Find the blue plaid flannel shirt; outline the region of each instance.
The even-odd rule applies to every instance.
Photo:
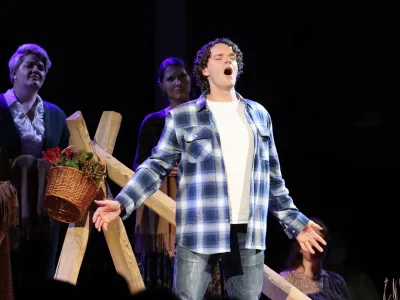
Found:
[[[125,207],[124,219],[154,193],[159,189],[164,178],[178,161],[178,189],[176,197],[176,244],[197,253],[210,254],[230,252],[230,218],[226,176],[219,135],[211,112],[208,108],[204,94],[197,99],[178,106],[168,113],[162,135],[157,146],[153,149],[150,157],[139,166],[133,176],[115,199]],[[269,211],[279,220],[289,238],[295,237],[310,220],[297,209],[290,197],[281,174],[279,161],[274,142],[271,119],[266,109],[256,102],[243,98],[238,94],[239,99],[245,103],[245,114],[254,135],[254,153],[249,200],[250,204],[246,248],[266,250],[267,215]]]

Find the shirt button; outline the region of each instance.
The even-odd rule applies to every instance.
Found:
[[[295,230],[292,230],[292,233],[295,233]]]
[[[230,219],[226,219],[226,222],[230,221],[228,220]]]
[[[227,200],[229,198],[225,196],[225,198],[223,199]]]

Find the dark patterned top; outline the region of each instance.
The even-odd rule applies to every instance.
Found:
[[[294,286],[309,297],[314,300],[352,300],[347,284],[343,278],[339,275],[335,273],[324,270],[321,273],[321,277],[317,280],[311,280],[306,277],[304,273],[294,270],[281,272],[280,275],[283,277]]]

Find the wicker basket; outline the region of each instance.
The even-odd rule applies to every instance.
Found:
[[[59,221],[66,223],[75,223],[79,221],[84,217],[87,210],[94,199],[100,186],[89,179],[79,170],[74,168],[63,166],[51,167],[47,176],[47,183],[44,206],[46,211],[49,216]]]

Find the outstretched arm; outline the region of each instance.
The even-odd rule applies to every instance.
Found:
[[[97,222],[98,217],[102,218],[104,224],[113,221],[123,210],[122,219],[126,218],[147,199],[158,190],[161,184],[168,172],[180,158],[180,148],[176,137],[174,120],[169,112],[166,119],[165,126],[158,144],[153,150],[151,156],[144,161],[137,169],[135,173],[118,195],[115,198],[116,201],[97,201],[96,203],[101,205],[96,211],[93,217],[93,221],[97,229],[102,228],[101,221]]]
[[[270,181],[270,198],[269,211],[277,218],[284,228],[287,235],[291,238],[296,237],[303,250],[314,253],[313,246],[317,249],[322,252],[323,250],[318,243],[319,242],[326,246],[326,243],[318,233],[322,228],[318,225],[310,220],[298,210],[289,194],[289,192],[285,185],[285,181],[282,177],[279,160],[275,144],[272,126],[272,122],[270,117],[268,114],[268,124],[270,129],[269,146]]]

